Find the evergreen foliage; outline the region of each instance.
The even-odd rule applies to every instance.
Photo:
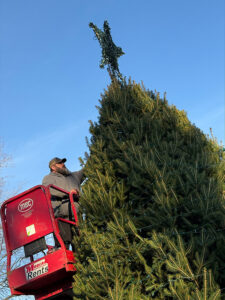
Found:
[[[89,143],[90,155],[85,168],[87,179],[83,187],[81,203],[86,218],[80,224],[81,235],[74,241],[76,250],[77,272],[74,278],[74,299],[89,299],[93,300],[108,299],[116,300],[131,299],[222,299],[222,290],[225,286],[225,245],[224,241],[225,221],[225,212],[223,192],[225,168],[224,153],[216,141],[204,135],[195,125],[190,123],[184,111],[179,111],[174,105],[169,105],[165,97],[161,99],[159,94],[146,90],[141,85],[131,82],[113,80],[100,101],[98,122],[90,124],[91,139]]]

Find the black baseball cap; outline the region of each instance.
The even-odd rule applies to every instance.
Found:
[[[51,159],[49,163],[49,167],[50,169],[52,165],[60,163],[64,163],[68,160],[65,158],[61,159],[57,157],[53,158],[52,161]]]

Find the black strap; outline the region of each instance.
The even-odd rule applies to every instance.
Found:
[[[65,196],[61,197],[57,196],[51,196],[51,201],[56,201],[69,200],[69,196]]]

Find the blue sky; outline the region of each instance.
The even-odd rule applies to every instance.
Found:
[[[114,41],[126,54],[119,59],[120,70],[122,74],[138,82],[143,81],[146,88],[159,91],[161,95],[166,91],[168,102],[187,112],[188,118],[207,134],[211,126],[218,141],[225,142],[224,131],[224,16],[225,0],[119,0],[69,0],[65,1],[59,0],[0,0],[0,93],[1,105],[0,136],[4,146],[4,151],[12,157],[10,164],[2,173],[6,180],[3,198],[41,183],[42,177],[49,172],[48,161],[55,156],[68,158],[67,166],[72,170],[80,169],[79,159],[87,149],[85,137],[89,135],[89,120],[97,120],[97,111],[95,107],[110,81],[107,71],[99,68],[101,52],[98,42],[88,24],[92,22],[102,28],[104,20],[108,20]]]

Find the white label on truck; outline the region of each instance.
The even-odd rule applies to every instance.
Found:
[[[26,279],[29,280],[33,279],[39,276],[48,272],[48,263],[45,262],[45,259],[41,259],[43,260],[38,261],[27,266],[25,268]]]
[[[26,227],[27,236],[30,236],[36,233],[34,224],[30,225],[31,226]]]

